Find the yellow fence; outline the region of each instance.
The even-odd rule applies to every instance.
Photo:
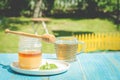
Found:
[[[112,33],[103,33],[93,34],[95,33],[91,34],[87,34],[75,35],[76,38],[80,41],[84,41],[86,46],[85,52],[87,52],[99,50],[120,50],[120,32],[116,32]],[[80,45],[78,45],[78,52],[80,52],[82,46]]]

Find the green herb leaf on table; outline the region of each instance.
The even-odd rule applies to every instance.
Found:
[[[48,64],[48,62],[46,62],[46,64],[41,66],[40,69],[41,70],[48,70],[57,69],[58,67],[54,64]]]

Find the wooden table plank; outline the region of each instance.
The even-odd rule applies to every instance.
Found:
[[[77,61],[75,62],[70,63],[71,65],[68,71],[58,75],[46,76],[33,76],[20,74],[12,71],[10,68],[9,64],[18,59],[17,54],[0,54],[0,80],[119,80],[120,78],[120,52],[110,52],[105,54],[100,52],[101,53],[87,54],[81,54],[77,55]],[[54,58],[54,59],[56,58],[55,54],[46,54],[42,56],[45,58]]]
[[[59,75],[57,75],[50,77],[50,80],[79,80],[77,79],[83,80],[83,76],[80,70],[79,71],[79,66],[78,62],[74,62],[72,63],[71,64],[71,65],[68,71],[63,74]]]
[[[117,65],[119,65],[120,67],[120,63],[116,63],[118,64],[116,65],[114,64],[108,59],[110,59],[114,57],[113,55],[117,56],[120,54],[88,54],[84,55],[86,54],[81,54],[80,56],[79,54],[79,59],[80,63],[82,66],[83,72],[84,70],[84,75],[86,76],[86,80],[119,80],[120,78],[120,72],[119,70],[120,68],[117,68]]]

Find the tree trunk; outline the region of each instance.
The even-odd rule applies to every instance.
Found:
[[[42,3],[42,0],[38,0],[35,6],[34,13],[33,12],[33,17],[36,18],[41,17],[42,16],[41,12],[42,13],[41,7]]]

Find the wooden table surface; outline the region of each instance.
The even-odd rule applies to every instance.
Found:
[[[13,71],[12,70],[10,67],[10,65],[12,62],[17,60],[18,59],[17,54],[7,53],[8,54],[4,53],[0,53],[0,80],[120,80],[120,52],[118,51],[114,52],[106,52],[90,53],[84,53],[77,55],[77,61],[70,63],[71,66],[70,67],[68,71],[57,75],[47,76],[35,76],[20,74]],[[55,54],[43,54],[43,58],[51,58],[55,59],[56,58]]]

